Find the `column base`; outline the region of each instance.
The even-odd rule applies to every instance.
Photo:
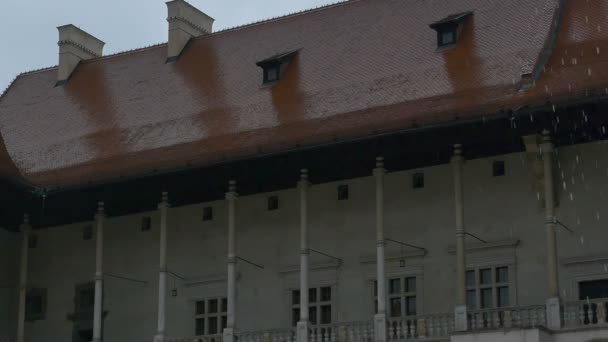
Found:
[[[560,329],[562,325],[561,324],[561,314],[560,297],[553,297],[546,300],[546,310],[547,328],[554,330]]]
[[[468,330],[468,322],[467,309],[466,305],[459,305],[455,307],[454,314],[455,331],[460,332],[464,332]]]
[[[307,321],[300,321],[297,323],[296,334],[296,342],[308,342],[309,340],[310,328],[310,323]]]
[[[386,314],[376,314],[374,317],[374,342],[386,342],[387,340],[387,325]]]
[[[223,342],[234,342],[236,341],[234,329],[232,328],[224,328],[223,333]]]
[[[157,342],[164,342],[165,338],[165,336],[160,334],[158,334],[154,336],[154,340],[152,341]]]

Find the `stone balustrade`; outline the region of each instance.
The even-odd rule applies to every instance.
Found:
[[[175,337],[165,338],[164,342],[222,342],[222,336],[221,334],[217,334],[215,335],[196,336],[190,337]]]
[[[584,300],[564,303],[563,308],[563,321],[565,327],[571,328],[608,325],[608,299],[594,299],[592,300]]]
[[[312,328],[309,337],[310,342],[369,342],[373,341],[374,332],[373,331],[373,325],[372,321],[367,322],[352,322],[324,325]]]
[[[443,314],[436,314],[416,316],[411,316],[400,318],[389,318],[387,324],[387,336],[389,341],[404,341],[429,338],[448,338],[451,332],[454,331],[454,319],[453,314],[447,313]]]
[[[527,328],[542,326],[546,326],[546,307],[542,305],[535,305],[537,306],[516,307],[476,310],[472,310],[468,312],[469,330],[474,331],[498,329]]]

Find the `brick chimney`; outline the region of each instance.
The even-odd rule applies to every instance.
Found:
[[[183,0],[174,0],[166,3],[168,10],[168,15],[167,20],[169,24],[168,45],[168,62],[175,61],[179,56],[191,38],[211,33],[214,19]]]
[[[103,50],[105,43],[73,25],[69,24],[57,28],[59,32],[59,66],[58,71],[57,84],[63,84],[68,80],[80,61],[102,56]]]

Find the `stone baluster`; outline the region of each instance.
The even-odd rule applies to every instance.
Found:
[[[598,324],[602,324],[607,323],[606,318],[606,306],[605,302],[601,302],[597,304],[597,309],[596,307],[597,313],[597,318]]]

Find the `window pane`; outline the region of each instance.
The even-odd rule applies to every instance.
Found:
[[[317,307],[309,307],[309,319],[310,323],[314,325],[317,324]]]
[[[222,301],[221,312],[227,312],[227,298],[222,298],[221,303]]]
[[[390,301],[390,316],[393,317],[400,317],[401,315],[401,298],[391,298]]]
[[[491,269],[482,269],[478,272],[480,272],[480,284],[491,284],[492,282],[492,274]]]
[[[273,67],[269,67],[266,71],[266,78],[267,82],[269,82],[276,81],[278,78],[278,67],[274,66]]]
[[[200,318],[195,320],[195,335],[199,336],[201,335],[205,335],[205,320],[204,318]]]
[[[222,316],[221,319],[221,326],[222,332],[227,326],[227,316]]]
[[[310,288],[309,291],[309,301],[310,303],[314,303],[317,302],[317,288]]]
[[[197,301],[196,304],[196,309],[195,311],[196,315],[201,315],[205,313],[205,301]]]
[[[378,284],[377,281],[374,281],[373,284],[373,289],[374,297],[377,297],[378,294],[377,287]]]
[[[509,300],[509,291],[508,287],[498,287],[497,290],[497,306],[500,307],[507,307],[510,305]]]
[[[218,311],[218,303],[217,299],[210,299],[208,303],[208,313],[217,313]]]
[[[475,271],[471,270],[466,272],[466,286],[468,287],[472,287],[476,286]]]
[[[482,289],[480,290],[481,298],[481,309],[493,307],[492,306],[492,289],[490,288],[485,288],[487,289]]]
[[[466,293],[467,307],[471,309],[475,309],[476,307],[476,290],[468,290]]]
[[[293,326],[297,326],[297,324],[300,318],[300,309],[298,308],[293,308],[292,311],[292,324]]]
[[[499,283],[506,283],[509,281],[508,278],[508,267],[498,267],[500,268],[496,268],[496,282]]]
[[[442,34],[442,45],[453,44],[455,40],[454,37],[454,31],[450,30],[446,31],[445,30]]]
[[[399,279],[390,279],[389,284],[389,293],[392,294],[400,294],[401,292],[401,279],[397,278]]]
[[[217,334],[218,332],[218,318],[216,317],[210,317],[208,320],[208,325],[209,323],[208,329],[208,333],[211,334]]]
[[[416,297],[414,296],[410,296],[406,298],[406,314],[407,316],[416,315],[417,310],[416,309]]]
[[[416,292],[416,278],[414,277],[408,277],[410,278],[406,278],[406,292],[412,293],[410,292]]]
[[[331,287],[324,287],[322,288],[321,289],[321,301],[323,302],[327,301],[331,301]]]
[[[325,305],[321,307],[321,324],[330,324],[331,322],[331,306],[329,305]]]
[[[292,305],[299,305],[300,303],[300,292],[299,290],[295,290],[293,291],[292,292]]]

